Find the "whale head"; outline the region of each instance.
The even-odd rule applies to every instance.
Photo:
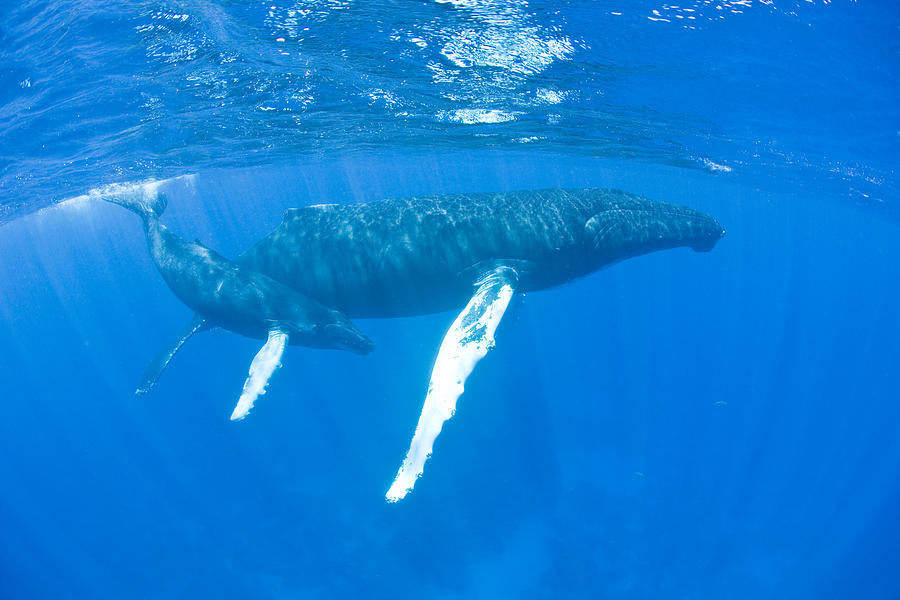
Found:
[[[288,334],[291,344],[296,345],[324,349],[346,350],[359,354],[369,354],[374,348],[374,343],[363,333],[342,313],[325,307],[308,300],[303,310],[295,312],[291,318],[278,320],[278,328]]]
[[[593,259],[604,265],[654,251],[680,247],[689,247],[698,252],[709,252],[725,234],[725,230],[715,218],[690,208],[634,197],[635,199],[609,206],[589,219],[585,226],[586,240],[592,251]]]
[[[322,326],[322,332],[330,344],[330,348],[348,350],[358,354],[367,354],[374,350],[374,343],[344,316],[338,313],[340,319]]]

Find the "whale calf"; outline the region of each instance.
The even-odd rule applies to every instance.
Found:
[[[367,339],[347,322],[347,318],[393,318],[461,309],[443,338],[434,363],[422,410],[409,449],[385,498],[394,503],[413,489],[445,421],[452,416],[469,374],[494,345],[494,333],[515,293],[546,289],[577,279],[611,264],[649,252],[685,246],[701,252],[710,251],[726,231],[713,217],[692,209],[656,201],[618,190],[589,188],[535,190],[504,193],[437,195],[354,204],[325,204],[287,210],[280,225],[234,261],[219,260],[222,269],[236,269],[248,279],[265,278],[297,294],[307,319],[329,314],[341,335],[354,341],[357,352],[370,350]],[[190,335],[204,326],[212,309],[195,298],[192,278],[206,286],[217,277],[190,264],[173,268],[178,284],[166,280],[178,296],[199,313],[178,340],[150,365],[142,387],[149,389],[170,359]],[[224,297],[234,294],[241,298],[240,286],[231,285],[212,299],[214,317],[239,333],[260,333],[264,328],[249,325],[248,316]],[[311,339],[324,346],[337,342],[320,332]],[[272,340],[271,335],[261,354],[272,344],[280,357],[284,343]],[[288,298],[285,291],[262,293],[263,298]],[[194,248],[204,266],[207,255]]]
[[[123,190],[110,190],[99,198],[126,207],[141,217],[152,259],[167,285],[178,298],[197,314],[173,347],[164,351],[151,365],[138,392],[144,392],[152,386],[172,356],[191,335],[203,329],[220,327],[245,336],[267,340],[252,362],[244,388],[231,418],[235,421],[247,415],[257,397],[264,392],[269,379],[280,362],[286,344],[350,350],[359,353],[369,353],[375,346],[345,316],[250,268],[236,264],[197,242],[189,242],[170,232],[158,219],[166,206],[165,197],[151,185]]]

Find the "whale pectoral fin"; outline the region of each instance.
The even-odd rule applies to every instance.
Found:
[[[196,333],[203,330],[212,328],[203,318],[195,314],[190,322],[181,332],[177,339],[169,346],[163,349],[148,365],[145,371],[140,384],[136,390],[135,394],[143,394],[148,392],[154,387],[162,373],[173,357],[186,341]]]
[[[232,421],[243,419],[250,411],[257,397],[264,393],[269,380],[276,369],[281,366],[281,358],[288,341],[288,335],[282,331],[273,328],[269,333],[267,341],[254,358],[249,369],[249,375],[244,384],[242,393],[230,418]]]
[[[518,281],[517,271],[503,264],[486,273],[478,283],[477,290],[465,308],[458,316],[445,335],[433,367],[426,399],[409,450],[397,475],[385,498],[390,502],[395,502],[403,498],[413,487],[433,449],[433,443],[440,432],[444,422],[454,414],[457,400],[464,390],[464,383],[478,362],[493,348],[495,331],[515,291]]]

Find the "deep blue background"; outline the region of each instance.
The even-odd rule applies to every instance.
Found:
[[[900,546],[900,315],[898,208],[897,9],[892,3],[854,3],[721,6],[726,18],[685,30],[663,5],[610,6],[604,3],[485,2],[421,3],[403,13],[395,3],[300,3],[311,11],[297,30],[284,3],[101,5],[21,3],[3,18],[2,219],[0,235],[0,587],[2,598],[760,598],[898,598]],[[37,210],[106,182],[189,172],[197,177],[170,183],[166,223],[232,257],[278,224],[284,209],[321,202],[357,202],[414,194],[578,186],[615,187],[708,211],[729,233],[709,255],[682,249],[632,259],[569,285],[518,299],[498,330],[496,350],[477,367],[413,494],[395,506],[382,500],[413,434],[434,355],[453,314],[358,322],[378,345],[370,356],[292,348],[248,420],[227,421],[259,342],[218,331],[197,336],[180,352],[149,397],[132,395],[145,365],[190,316],[154,272],[135,216],[115,206],[76,200]],[[440,51],[471,30],[509,50],[510,39],[569,40],[573,49],[547,64],[486,55],[447,80],[432,79],[427,64],[452,68]],[[445,116],[469,108],[515,113],[511,121],[463,124]],[[315,68],[305,76],[273,49],[296,42]],[[413,31],[428,45],[395,47],[384,41]],[[557,104],[537,100],[539,88],[564,94]],[[653,9],[673,22],[649,21]]]

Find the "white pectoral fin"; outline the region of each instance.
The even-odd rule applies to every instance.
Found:
[[[434,442],[441,430],[444,422],[454,414],[457,400],[464,390],[465,381],[476,365],[494,345],[494,333],[514,293],[518,278],[515,271],[507,266],[497,266],[478,282],[477,290],[465,308],[458,316],[445,335],[433,368],[426,398],[409,450],[397,475],[385,498],[390,502],[395,502],[403,498],[413,487],[432,451]]]
[[[212,328],[203,318],[195,314],[191,321],[181,332],[178,338],[160,352],[150,363],[147,367],[141,381],[135,393],[140,394],[148,393],[155,385],[166,367],[174,356],[189,338],[199,331]]]
[[[265,389],[271,376],[277,368],[281,366],[281,358],[288,340],[288,335],[282,331],[273,329],[269,333],[267,341],[254,358],[249,369],[249,375],[244,384],[242,393],[231,416],[231,420],[239,420],[244,418],[249,412],[258,396],[265,393]]]

